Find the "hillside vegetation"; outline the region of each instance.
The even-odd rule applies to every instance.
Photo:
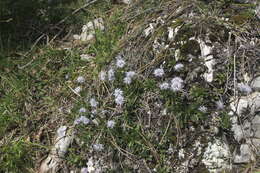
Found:
[[[29,1],[0,2],[4,9],[0,14],[0,168],[0,172],[82,172],[181,172],[185,173],[228,172],[260,172],[260,117],[259,113],[260,107],[259,79],[260,73],[260,35],[259,2],[224,0],[211,1],[193,0],[135,0],[128,4],[124,1],[74,1],[70,2],[46,1]]]

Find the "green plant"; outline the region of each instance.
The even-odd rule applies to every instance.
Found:
[[[25,140],[19,139],[21,140],[11,142],[7,144],[0,146],[0,172],[8,172],[12,173],[25,172],[25,173],[30,171],[29,170],[28,168],[32,167],[32,160],[30,152],[31,148],[28,144],[23,141]]]

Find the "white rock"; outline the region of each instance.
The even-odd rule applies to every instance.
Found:
[[[230,104],[231,109],[239,115],[241,115],[244,109],[248,108],[250,109],[250,113],[253,114],[258,110],[259,110],[260,106],[260,94],[259,92],[255,92],[251,94],[250,95],[241,97],[242,98],[237,99]]]
[[[90,55],[86,54],[81,54],[83,55],[80,55],[82,61],[91,61],[89,60],[94,59],[94,57]]]
[[[75,37],[73,38],[79,39],[84,42],[86,41],[90,41],[94,39],[95,37],[95,30],[99,30],[103,31],[105,29],[104,24],[104,22],[102,18],[96,18],[98,19],[93,19],[95,20],[88,22],[85,26],[84,24],[82,28],[82,32],[80,36],[81,37]]]
[[[252,80],[251,85],[252,88],[257,91],[260,91],[260,76],[256,77],[256,78]]]
[[[181,159],[185,158],[185,156],[184,149],[181,149],[178,154],[179,159]]]
[[[172,41],[174,38],[174,32],[173,28],[169,27],[168,28],[168,40]]]
[[[234,161],[234,163],[247,163],[251,161],[254,161],[255,159],[255,158],[249,145],[247,144],[242,144],[240,147],[240,154],[235,156]]]
[[[215,62],[214,57],[213,59],[213,55],[210,55],[212,51],[212,47],[207,45],[205,42],[200,39],[198,40],[199,42],[201,51],[201,55],[205,62],[205,66],[208,68],[208,71],[203,75],[206,81],[208,82],[212,82],[213,80],[213,74],[214,70],[213,69]]]
[[[42,162],[39,171],[39,173],[56,173],[60,167],[60,165],[64,158],[69,146],[72,142],[74,138],[74,134],[72,130],[65,126],[61,126],[57,131],[56,136],[56,138],[54,142],[55,144],[52,148],[50,153],[46,159]]]
[[[126,4],[126,5],[130,5],[132,2],[132,0],[120,0],[120,2]]]
[[[80,40],[81,39],[80,35],[75,34],[74,36],[73,34],[73,38],[76,40]]]
[[[229,148],[227,144],[220,141],[221,140],[216,139],[213,143],[209,142],[207,147],[204,153],[202,161],[205,165],[206,167],[209,171],[210,172],[216,173],[226,169],[231,169],[231,165],[230,160],[231,156]]]
[[[150,23],[148,27],[144,30],[144,33],[145,37],[149,36],[152,32],[153,34],[154,29],[154,25],[156,24]]]

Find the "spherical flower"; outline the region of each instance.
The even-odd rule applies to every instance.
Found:
[[[85,78],[82,76],[80,76],[75,80],[79,83],[84,83],[85,82]]]
[[[124,77],[123,82],[126,84],[131,84],[132,80],[132,79],[135,75],[136,73],[133,71],[128,71],[130,72],[126,72],[126,76]]]
[[[79,109],[79,113],[86,113],[87,112],[86,108],[83,107]]]
[[[114,92],[115,100],[116,104],[121,106],[124,102],[123,91],[121,89],[117,88],[117,90],[116,88]]]
[[[115,80],[115,73],[113,69],[110,69],[108,72],[108,80],[111,81]]]
[[[122,104],[123,106],[124,101],[124,97],[121,95],[117,95],[119,96],[116,96],[115,100],[116,104],[121,106]]]
[[[80,173],[89,173],[88,170],[88,168],[85,167],[81,168],[81,169]]]
[[[220,100],[216,102],[216,106],[218,110],[224,109],[224,103]]]
[[[75,88],[74,91],[75,93],[79,94],[82,90],[83,89],[79,86]]]
[[[166,82],[164,82],[159,85],[159,86],[161,90],[165,90],[169,89],[169,84]]]
[[[129,77],[125,77],[123,80],[124,83],[127,84],[131,84],[132,80],[133,79]]]
[[[199,109],[200,112],[206,113],[207,111],[207,107],[203,106],[200,106]]]
[[[134,77],[136,73],[133,71],[128,71],[130,72],[126,72],[126,77],[132,78],[133,77]]]
[[[117,88],[116,88],[114,92],[114,96],[117,97],[119,95],[123,95],[123,91],[121,89]]]
[[[170,87],[172,91],[177,92],[175,91],[180,91],[183,87],[183,81],[180,77],[176,77],[172,79],[171,82],[171,86]]]
[[[175,71],[179,71],[185,66],[183,64],[179,63],[175,65],[174,68]]]
[[[123,68],[125,66],[126,62],[120,57],[118,58],[117,58],[116,62],[116,66],[119,68]]]
[[[74,123],[76,125],[82,123],[86,125],[90,123],[90,120],[84,116],[81,116],[75,120]]]
[[[92,98],[91,97],[90,102],[91,107],[97,107],[98,106],[98,102],[94,99],[96,98]]]
[[[111,128],[112,129],[115,125],[115,121],[111,120],[107,121],[107,128]]]
[[[104,81],[106,78],[106,72],[102,71],[101,71],[99,75],[99,79],[102,81]]]
[[[246,84],[242,83],[239,83],[238,85],[238,89],[242,92],[248,94],[252,92],[252,90],[250,86]]]
[[[102,151],[104,148],[103,144],[93,144],[93,149],[96,151]]]
[[[154,75],[157,77],[162,77],[164,74],[164,70],[162,68],[158,68],[154,70]]]

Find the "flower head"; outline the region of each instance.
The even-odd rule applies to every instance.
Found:
[[[85,82],[85,78],[82,76],[80,76],[75,80],[79,83],[84,83]]]
[[[122,90],[117,88],[117,90],[116,88],[114,92],[115,100],[116,104],[118,105],[122,105],[124,102],[123,91]]]
[[[133,71],[128,71],[130,72],[126,72],[126,75],[124,79],[123,80],[125,84],[131,84],[132,80],[132,79],[135,75],[136,73]]]
[[[114,95],[116,97],[120,95],[123,95],[123,91],[121,89],[117,88],[116,90],[115,88]]]
[[[117,95],[119,96],[116,96],[115,100],[116,104],[121,106],[122,104],[123,106],[124,101],[124,97],[121,95]]]
[[[86,111],[86,108],[83,107],[79,109],[79,113],[86,113],[87,109]]]
[[[96,98],[92,98],[91,97],[90,102],[91,107],[97,107],[98,103],[95,99]]]
[[[179,63],[175,65],[174,68],[175,71],[179,71],[185,66],[183,64]]]
[[[74,91],[75,93],[79,94],[81,92],[82,88],[79,86],[75,88]]]
[[[238,89],[242,92],[248,94],[252,92],[252,90],[250,86],[246,84],[242,83],[239,83],[238,85]]]
[[[110,69],[108,72],[108,80],[111,81],[115,80],[115,73],[113,69]]]
[[[207,111],[207,107],[203,106],[200,106],[199,109],[200,112],[206,113]]]
[[[176,77],[172,79],[171,82],[171,86],[170,87],[172,91],[177,92],[175,91],[180,91],[183,87],[183,81],[180,77]]]
[[[107,128],[111,128],[112,129],[115,125],[115,121],[111,120],[107,121]]]
[[[161,90],[165,90],[169,89],[169,84],[166,82],[164,82],[159,85],[159,86]]]
[[[126,72],[126,77],[132,78],[133,77],[134,77],[136,73],[133,71],[128,71],[130,72]]]
[[[220,100],[216,102],[216,106],[218,110],[224,109],[224,103]]]
[[[121,56],[118,56],[116,62],[116,66],[119,68],[123,68],[125,65],[127,63],[123,60]]]
[[[74,123],[76,125],[82,123],[86,125],[90,123],[90,120],[84,116],[81,116],[75,120]]]
[[[133,79],[129,77],[125,77],[123,80],[124,83],[127,84],[131,84],[132,80]]]
[[[154,70],[154,75],[157,77],[162,77],[164,74],[164,70],[162,68],[158,68]]]
[[[82,168],[81,169],[80,173],[88,173],[88,168],[84,167]]]
[[[102,151],[104,148],[103,144],[93,144],[93,149],[96,151]]]

